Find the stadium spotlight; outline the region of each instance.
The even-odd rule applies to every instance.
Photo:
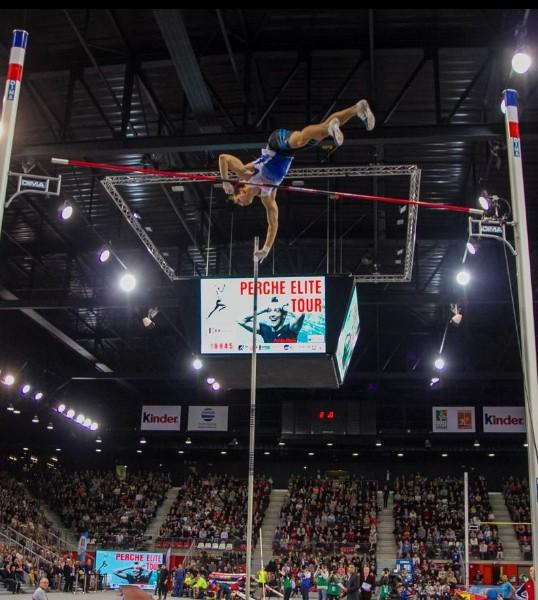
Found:
[[[33,396],[34,400],[39,401],[43,398],[43,394],[42,392],[38,392]]]
[[[466,244],[466,248],[468,253],[472,255],[474,255],[476,254],[478,250],[478,246],[469,240],[468,240]]]
[[[99,255],[99,262],[104,263],[108,261],[111,255],[110,249],[105,246],[100,250]]]
[[[382,445],[382,441],[378,439],[375,443],[376,447],[381,447]]]
[[[75,410],[73,409],[68,409],[66,413],[66,417],[72,420],[75,415]]]
[[[90,427],[92,422],[91,419],[87,417],[82,424],[84,427],[89,429]]]
[[[15,382],[15,377],[11,374],[9,373],[5,375],[2,381],[3,384],[7,386],[10,386],[14,384]]]
[[[96,448],[95,451],[97,453],[101,453],[102,451],[102,449],[100,448]]]
[[[139,443],[142,444],[146,444],[147,442],[147,440],[143,437],[141,437]]]
[[[475,440],[473,446],[476,447],[480,447],[480,444],[479,440]]]
[[[486,211],[489,210],[490,206],[491,206],[491,202],[488,194],[487,191],[483,190],[480,194],[478,198],[478,203],[482,209]]]
[[[55,409],[60,413],[64,413],[65,409],[66,409],[66,405],[65,404],[61,404]]]
[[[34,416],[32,420],[32,423],[39,423],[39,419],[37,414],[35,415]]]
[[[82,424],[84,422],[85,416],[81,413],[79,413],[76,418],[76,422],[79,424]]]
[[[66,220],[67,220],[72,217],[73,211],[73,206],[67,201],[66,201],[60,206],[59,210],[59,214],[61,219],[65,221]]]
[[[445,360],[441,357],[443,356],[439,356],[435,361],[434,364],[435,368],[440,371],[444,369],[445,365]]]
[[[49,422],[46,428],[49,430],[53,430],[54,428],[54,427],[52,423],[53,422]]]
[[[192,363],[192,367],[196,370],[198,370],[202,369],[203,365],[203,364],[200,358],[195,358]]]
[[[96,443],[100,444],[102,443],[102,439],[100,435],[98,435],[95,440]]]
[[[518,49],[518,51],[513,55],[512,60],[512,68],[515,72],[519,74],[523,74],[527,72],[530,67],[532,63],[531,56],[527,52],[522,49]]]
[[[207,384],[211,385],[215,382],[215,378],[213,377],[208,377],[206,380]]]
[[[212,385],[213,390],[218,391],[220,388],[221,387],[219,382],[215,381]]]
[[[90,426],[90,430],[92,431],[96,431],[97,430],[99,426],[97,422],[92,422]]]
[[[28,394],[30,392],[31,388],[32,387],[28,384],[25,384],[21,389],[21,393],[24,395]]]
[[[189,445],[192,444],[192,441],[190,437],[187,437],[185,441],[185,444]]]
[[[457,272],[456,279],[457,283],[462,286],[466,286],[469,283],[471,278],[469,272],[465,270],[464,270]]]
[[[125,292],[129,292],[133,291],[136,286],[136,279],[134,275],[126,271],[121,277],[119,283],[120,288]]]
[[[14,412],[15,409],[14,408],[13,404],[9,404],[6,409],[6,410],[10,412]]]

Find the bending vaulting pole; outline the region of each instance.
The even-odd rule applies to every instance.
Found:
[[[0,125],[0,236],[1,234],[3,217],[9,171],[17,113],[25,55],[28,38],[28,32],[21,30],[13,30],[11,48],[5,86]]]
[[[401,205],[412,205],[425,208],[481,215],[485,212],[480,209],[470,208],[462,206],[416,200],[411,200],[400,198],[352,193],[340,192],[331,192],[327,190],[281,185],[263,184],[267,187],[272,187],[291,192],[311,194],[328,194],[335,199],[345,198],[389,203]],[[248,182],[235,179],[224,179],[214,176],[141,168],[66,159],[52,158],[51,163],[66,166],[77,166],[90,168],[142,174],[157,175],[194,181],[227,182],[234,184],[248,184]]]
[[[507,89],[503,93],[506,110],[505,119],[510,185],[514,222],[518,293],[519,316],[521,335],[521,355],[523,375],[523,384],[527,431],[530,504],[532,527],[532,551],[535,573],[538,573],[538,506],[537,502],[538,442],[538,387],[537,360],[535,340],[535,326],[533,308],[533,296],[524,185],[522,166],[521,145],[517,104],[517,94],[515,90]]]
[[[251,598],[250,592],[251,576],[252,554],[253,518],[254,467],[255,431],[256,395],[256,377],[257,355],[256,349],[257,333],[257,307],[258,293],[257,289],[259,260],[256,255],[259,248],[259,238],[255,237],[254,243],[253,274],[253,282],[254,286],[253,297],[252,343],[251,381],[250,390],[250,426],[249,449],[248,474],[247,526],[246,569],[245,595],[247,599]]]

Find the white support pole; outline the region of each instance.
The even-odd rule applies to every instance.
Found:
[[[1,236],[4,207],[6,200],[7,185],[16,120],[25,55],[28,37],[28,33],[23,30],[13,30],[11,48],[5,86],[0,124],[0,236]]]
[[[532,284],[530,262],[525,196],[522,165],[522,156],[517,105],[517,94],[515,90],[507,89],[503,93],[506,110],[505,119],[511,196],[515,225],[515,239],[519,312],[525,409],[527,430],[529,483],[532,529],[532,539],[533,561],[535,572],[538,572],[538,526],[537,481],[536,476],[538,469],[538,383]]]
[[[465,563],[464,584],[467,590],[468,589],[469,583],[469,499],[468,478],[468,474],[466,471],[464,474],[464,537]]]
[[[248,480],[247,521],[246,567],[246,573],[245,592],[246,598],[250,598],[252,555],[253,517],[254,469],[255,429],[256,401],[256,377],[257,355],[256,349],[257,343],[257,308],[258,292],[257,288],[259,260],[256,255],[259,248],[259,238],[255,236],[254,245],[253,272],[253,283],[254,287],[253,296],[252,342],[251,378],[250,393],[250,428],[249,447]]]

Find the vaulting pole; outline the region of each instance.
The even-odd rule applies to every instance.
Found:
[[[245,595],[247,600],[251,598],[250,592],[251,582],[253,519],[254,474],[255,428],[256,402],[257,334],[257,310],[258,292],[257,288],[259,260],[256,254],[259,248],[259,238],[255,237],[254,244],[253,267],[253,282],[254,286],[253,299],[252,340],[250,399],[250,426],[249,449],[248,474],[247,526],[246,569]]]
[[[9,171],[17,113],[25,55],[28,37],[28,33],[23,30],[13,30],[11,48],[5,86],[0,124],[0,237],[1,234]]]

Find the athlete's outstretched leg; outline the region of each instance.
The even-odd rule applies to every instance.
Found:
[[[359,117],[364,124],[367,130],[373,129],[375,122],[375,118],[366,100],[362,100],[357,103],[343,110],[333,113],[321,123],[308,126],[300,131],[294,131],[289,138],[289,146],[294,149],[300,148],[308,144],[311,140],[320,141],[327,137],[332,136],[338,145],[343,144],[343,135],[340,130],[341,126],[345,125],[348,121],[354,117]]]

